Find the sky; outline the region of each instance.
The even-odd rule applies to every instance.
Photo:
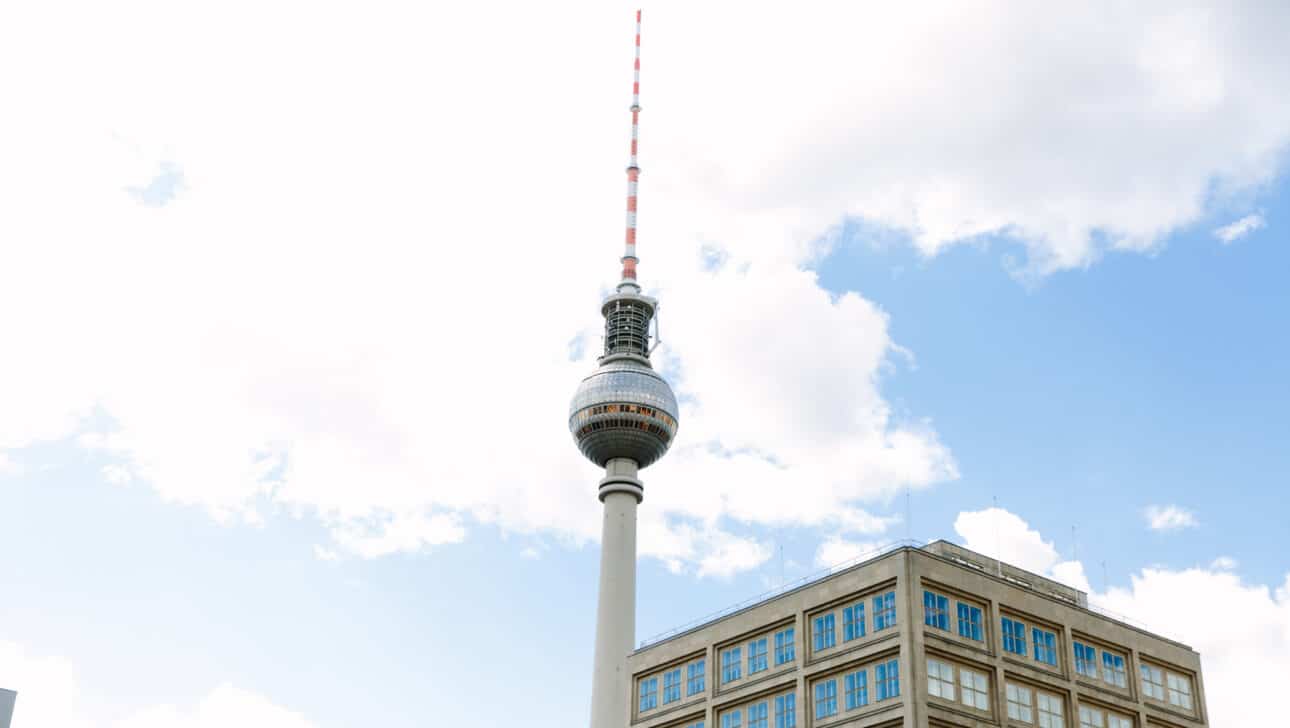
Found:
[[[623,223],[633,7],[621,3],[505,4],[68,2],[6,6],[0,24],[0,347],[0,687],[18,690],[17,728],[204,726],[492,725],[498,711],[539,727],[579,724],[588,716],[599,519],[595,467],[581,459],[566,428],[568,397],[596,363],[600,299],[616,281]],[[1290,673],[1290,560],[1276,544],[1286,533],[1289,269],[1290,52],[1283,41],[1290,11],[1283,3],[1083,3],[1061,8],[998,3],[728,5],[661,2],[643,8],[639,278],[661,302],[656,362],[681,399],[680,434],[667,458],[642,473],[637,638],[642,640],[894,541],[946,538],[1089,591],[1092,603],[1201,652],[1212,725],[1254,724],[1272,714],[1279,675]]]

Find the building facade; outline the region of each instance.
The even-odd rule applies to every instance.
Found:
[[[16,701],[16,692],[5,689],[0,689],[0,728],[10,728],[13,713]]]
[[[1207,725],[1200,657],[1192,648],[1089,610],[1085,593],[940,540],[923,548],[903,547],[631,653],[631,728],[805,728],[914,726],[924,728],[1003,726],[1053,728],[1200,728]]]

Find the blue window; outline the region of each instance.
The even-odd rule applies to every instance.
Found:
[[[895,597],[894,590],[883,595],[878,596],[873,599],[873,630],[877,632],[896,625]]]
[[[791,694],[782,695],[775,698],[775,728],[796,728],[795,694]]]
[[[665,704],[676,701],[681,700],[681,670],[678,668],[664,674],[662,702]]]
[[[763,638],[761,639],[748,642],[748,674],[750,675],[767,669],[767,639]]]
[[[742,710],[736,709],[723,714],[721,718],[721,724],[722,728],[742,728]]]
[[[847,607],[843,610],[844,622],[844,642],[860,638],[866,635],[864,605],[863,601]]]
[[[845,675],[846,707],[849,711],[869,704],[867,680],[867,673],[864,669]]]
[[[795,632],[794,628],[788,628],[775,634],[775,664],[779,665],[795,661]]]
[[[898,659],[893,659],[883,663],[879,663],[875,668],[875,685],[877,693],[876,700],[881,701],[886,699],[898,697],[900,693],[899,688]]]
[[[837,689],[836,680],[832,679],[815,684],[815,719],[820,719],[837,714]]]
[[[763,702],[751,705],[747,709],[747,728],[768,728],[768,703],[764,701]]]
[[[817,651],[831,647],[836,644],[835,633],[835,622],[834,615],[831,613],[814,619],[814,649]]]
[[[1037,628],[1032,628],[1032,639],[1034,646],[1034,659],[1053,666],[1057,666],[1056,636],[1053,632]]]
[[[1003,646],[1005,651],[1025,656],[1027,652],[1026,647],[1025,625],[1021,622],[1005,617],[1002,620]]]
[[[657,707],[658,693],[658,682],[657,678],[650,678],[641,681],[639,697],[639,712],[643,712]]]
[[[722,683],[730,682],[741,678],[741,647],[734,647],[722,653]]]
[[[1094,678],[1098,678],[1098,668],[1096,660],[1096,649],[1076,641],[1073,643],[1074,649],[1076,672],[1080,675]]]
[[[704,728],[705,724],[704,721],[701,720],[691,724],[686,728]]]
[[[947,598],[929,591],[924,591],[924,603],[925,625],[948,631],[949,627],[948,602]]]
[[[961,602],[957,603],[958,635],[977,641],[983,641],[982,620],[982,610],[973,606]]]
[[[1123,657],[1109,652],[1103,651],[1103,677],[1105,681],[1115,686],[1123,688],[1127,687],[1127,678],[1125,666],[1125,661]]]
[[[705,660],[702,659],[690,664],[687,668],[687,696],[703,692],[705,688]]]

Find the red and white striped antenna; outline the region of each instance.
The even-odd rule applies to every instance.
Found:
[[[630,109],[632,114],[630,152],[630,161],[627,170],[628,183],[625,252],[622,258],[622,280],[618,286],[620,290],[627,286],[639,289],[636,279],[636,229],[638,168],[637,159],[638,121],[640,109],[639,100],[640,72],[640,33],[641,11],[637,9],[636,18],[634,75],[633,86],[633,101]]]

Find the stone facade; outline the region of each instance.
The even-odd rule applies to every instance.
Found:
[[[739,712],[739,728],[776,728],[776,707],[793,710],[793,725],[799,728],[866,727],[1081,726],[1081,708],[1089,724],[1109,728],[1200,728],[1207,725],[1200,657],[1191,648],[1090,610],[1085,593],[942,541],[920,548],[902,547],[634,652],[627,662],[633,683],[629,722],[633,728],[687,728],[701,721],[705,728],[722,728],[722,715]],[[776,634],[783,641],[791,628],[793,659],[776,665]],[[894,595],[894,625],[878,617]],[[696,673],[702,676],[702,688],[691,693]]]

